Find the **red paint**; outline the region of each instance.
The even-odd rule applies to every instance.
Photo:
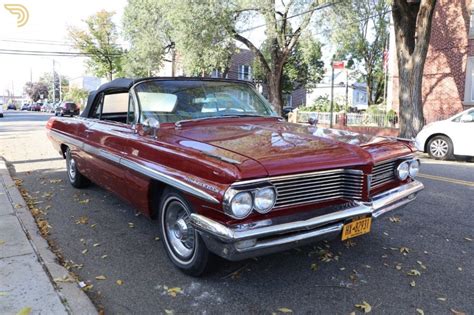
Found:
[[[229,185],[240,180],[339,168],[353,168],[362,170],[366,174],[370,174],[374,163],[411,154],[412,150],[408,144],[402,141],[380,137],[357,134],[341,130],[334,130],[287,123],[274,118],[233,118],[185,123],[180,127],[167,123],[162,124],[156,139],[125,124],[80,118],[52,118],[48,123],[48,136],[58,152],[63,141],[51,132],[53,130],[73,138],[83,145],[95,148],[94,152],[77,148],[65,141],[71,148],[78,164],[79,170],[90,179],[128,201],[148,216],[152,215],[150,188],[151,180],[145,176],[104,158],[97,153],[101,150],[141,164],[174,178],[178,179],[209,194],[220,201]],[[190,195],[185,194],[195,211],[226,224],[233,224],[239,222],[225,215],[220,204],[214,204]],[[247,218],[246,222],[312,210],[343,202],[341,199],[331,202],[275,210],[265,215],[253,214]],[[369,193],[365,182],[364,200],[368,200]],[[221,160],[215,156],[230,159],[233,163]]]

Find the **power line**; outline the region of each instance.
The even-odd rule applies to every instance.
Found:
[[[7,49],[0,49],[0,54],[9,55],[20,55],[43,56],[55,56],[76,57],[80,56],[87,57],[94,55],[90,53],[75,52],[57,51],[34,50],[29,50]],[[123,54],[106,54],[102,56],[120,56]]]

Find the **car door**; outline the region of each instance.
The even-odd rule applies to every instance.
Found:
[[[98,119],[93,123],[89,125],[85,131],[88,145],[84,149],[92,158],[92,165],[91,170],[95,172],[93,180],[101,186],[126,198],[127,196],[127,186],[124,182],[125,178],[124,168],[120,165],[120,160],[125,154],[128,140],[133,131],[130,124],[127,124],[128,98],[128,92],[105,94],[101,97],[97,111],[99,112]]]
[[[453,132],[452,141],[453,139],[454,153],[457,155],[465,155],[474,156],[474,146],[472,140],[473,135],[474,137],[474,108],[463,115],[469,115],[472,117],[472,121],[461,121],[461,117],[457,117],[452,123]]]

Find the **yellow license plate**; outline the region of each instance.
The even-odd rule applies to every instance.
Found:
[[[358,219],[351,222],[345,224],[343,228],[342,237],[343,241],[347,239],[359,236],[370,232],[371,224],[371,217],[367,217],[367,218]]]

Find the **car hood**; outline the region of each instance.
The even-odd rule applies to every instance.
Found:
[[[262,165],[270,176],[303,172],[366,164],[374,161],[374,157],[380,150],[380,143],[399,142],[385,138],[369,136],[340,130],[321,128],[288,123],[274,119],[262,119],[258,120],[244,119],[239,119],[239,122],[232,121],[206,122],[194,123],[177,128],[170,132],[178,136],[198,142],[210,145],[256,161]],[[412,152],[405,146],[401,145],[405,150]]]

